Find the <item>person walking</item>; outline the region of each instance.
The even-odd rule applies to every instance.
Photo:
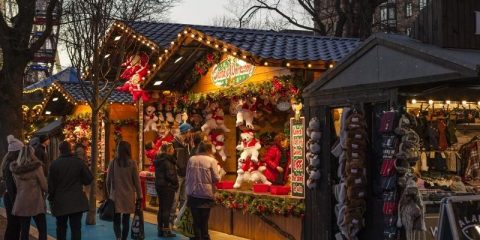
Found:
[[[22,148],[20,156],[16,161],[11,163],[10,168],[13,174],[17,190],[15,201],[13,207],[12,214],[19,217],[21,228],[21,240],[28,240],[29,238],[30,223],[32,218],[34,219],[38,232],[38,240],[47,240],[46,211],[46,207],[44,195],[47,191],[47,180],[43,172],[43,164],[35,157],[33,148],[27,145]]]
[[[155,171],[155,185],[158,197],[160,201],[160,208],[157,214],[158,230],[158,236],[167,238],[177,236],[171,232],[169,219],[175,195],[176,192],[179,186],[177,174],[176,160],[173,155],[175,151],[171,143],[164,143],[161,147],[159,153],[154,161]]]
[[[8,147],[8,151],[3,158],[1,166],[0,178],[5,181],[6,189],[3,198],[7,219],[7,224],[4,236],[5,236],[5,239],[12,240],[18,240],[20,237],[20,218],[12,214],[14,204],[17,192],[17,190],[13,174],[10,169],[10,165],[17,160],[20,155],[20,152],[24,145],[20,140],[16,139],[12,134],[7,137]]]
[[[215,205],[214,198],[215,184],[220,180],[220,176],[218,170],[216,158],[213,158],[212,144],[203,142],[199,144],[197,151],[197,155],[192,156],[189,160],[186,173],[186,183],[187,205],[191,211],[193,219],[194,239],[199,240],[209,240],[210,238],[208,231],[208,224],[210,213],[210,209]]]
[[[106,183],[107,181],[107,191],[109,198],[113,200],[115,205],[115,214],[113,224],[114,232],[117,239],[127,240],[130,224],[130,214],[135,213],[135,200],[140,201],[142,198],[142,194],[136,162],[131,159],[131,145],[125,141],[120,141],[117,146],[115,159],[109,163]]]
[[[176,192],[170,216],[170,223],[173,227],[177,211],[177,207],[180,208],[183,206],[186,197],[185,192],[185,183],[186,169],[188,160],[193,153],[192,150],[193,146],[192,141],[192,132],[193,128],[190,124],[186,123],[182,123],[179,127],[180,134],[176,135],[173,142],[173,146],[175,150],[175,154],[177,168],[177,172],[179,184],[179,188]]]
[[[46,135],[40,135],[39,137],[38,135],[39,143],[40,144],[35,144],[35,155],[39,161],[43,163],[43,168],[45,176],[48,176],[48,174],[50,163],[47,151],[47,147],[48,147],[50,143],[50,138]]]
[[[67,223],[69,223],[72,240],[81,240],[81,220],[84,212],[88,211],[89,207],[87,198],[83,190],[83,186],[91,184],[93,177],[90,171],[83,161],[73,155],[70,143],[65,140],[59,144],[60,157],[52,162],[49,170],[48,183],[48,199],[50,203],[52,214],[56,217],[57,223],[57,227],[56,231],[58,240],[65,240],[67,235]]]

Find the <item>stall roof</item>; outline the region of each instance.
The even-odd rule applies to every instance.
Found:
[[[259,30],[206,26],[169,23],[147,22],[130,22],[126,23],[137,32],[143,35],[153,41],[162,48],[169,48],[171,41],[177,40],[177,34],[188,28],[194,29],[220,41],[236,46],[240,49],[251,53],[265,59],[287,60],[310,61],[320,60],[327,61],[337,61],[341,59],[360,44],[360,40],[355,38],[345,38],[325,37],[294,33],[286,33],[269,30]]]
[[[24,90],[32,90],[34,89],[47,87],[56,82],[74,83],[78,83],[79,82],[75,68],[71,67],[69,67],[54,75],[36,83],[30,85],[24,88]]]
[[[60,84],[65,90],[75,101],[84,102],[88,99],[86,97],[82,90],[82,87],[80,83],[64,83],[60,82],[57,84]],[[132,96],[128,93],[122,92],[115,90],[113,90],[107,101],[109,102],[122,103],[133,103],[133,101]],[[110,89],[114,83],[114,85],[119,85],[120,83],[116,83],[108,82],[110,83],[103,84],[99,87],[101,88]],[[103,91],[101,91],[100,95],[105,96],[103,95],[107,94],[107,90]],[[86,85],[87,89],[91,89],[91,85],[87,83]]]
[[[62,120],[55,120],[51,122],[44,127],[35,132],[34,135],[50,135],[57,130],[62,126]]]
[[[369,88],[385,88],[451,80],[474,79],[480,77],[480,51],[476,50],[456,49],[446,49],[423,43],[405,36],[381,33],[377,33],[365,41],[362,45],[347,56],[333,69],[327,72],[319,79],[306,88],[304,92],[304,98],[327,92],[364,87]]]

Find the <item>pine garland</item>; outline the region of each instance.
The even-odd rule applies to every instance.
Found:
[[[112,123],[114,127],[114,139],[115,143],[117,143],[123,140],[122,131],[122,127],[127,126],[131,126],[137,128],[138,128],[138,121],[134,119],[128,119],[124,120],[115,120],[111,121],[111,125]]]
[[[215,199],[216,203],[230,209],[234,209],[241,210],[245,213],[268,216],[273,215],[277,215],[286,217],[290,216],[304,218],[305,207],[303,199],[274,197],[266,195],[257,195],[238,192],[222,191],[220,190],[215,193]]]
[[[193,69],[191,73],[191,78],[186,80],[184,83],[184,88],[187,89],[189,88],[195,83],[202,77],[207,74],[208,70],[214,65],[220,62],[221,57],[221,53],[217,51],[211,51],[206,54],[203,58],[196,62]]]

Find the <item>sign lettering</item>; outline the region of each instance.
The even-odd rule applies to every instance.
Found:
[[[303,197],[305,196],[305,133],[305,120],[302,116],[298,121],[293,118],[290,119],[290,138],[291,164],[291,168],[292,196]]]
[[[254,71],[255,66],[248,63],[242,60],[229,56],[224,60],[219,63],[213,67],[212,75],[211,76],[213,84],[220,87],[224,87],[236,85],[242,83],[251,77]]]

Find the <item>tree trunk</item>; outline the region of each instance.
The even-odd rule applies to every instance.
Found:
[[[9,58],[4,51],[4,64],[2,69],[0,72],[0,136],[0,156],[3,156],[7,151],[7,144],[6,140],[8,135],[13,134],[16,138],[23,139],[23,127],[22,104],[23,82],[23,72],[26,66],[26,61],[19,60],[15,58]]]
[[[94,179],[90,187],[89,206],[89,210],[87,214],[86,221],[86,225],[96,225],[96,201],[97,179],[97,171],[98,149],[98,112],[92,106],[92,118],[91,127],[92,131],[91,164],[91,171]],[[95,105],[97,104],[92,104]]]

